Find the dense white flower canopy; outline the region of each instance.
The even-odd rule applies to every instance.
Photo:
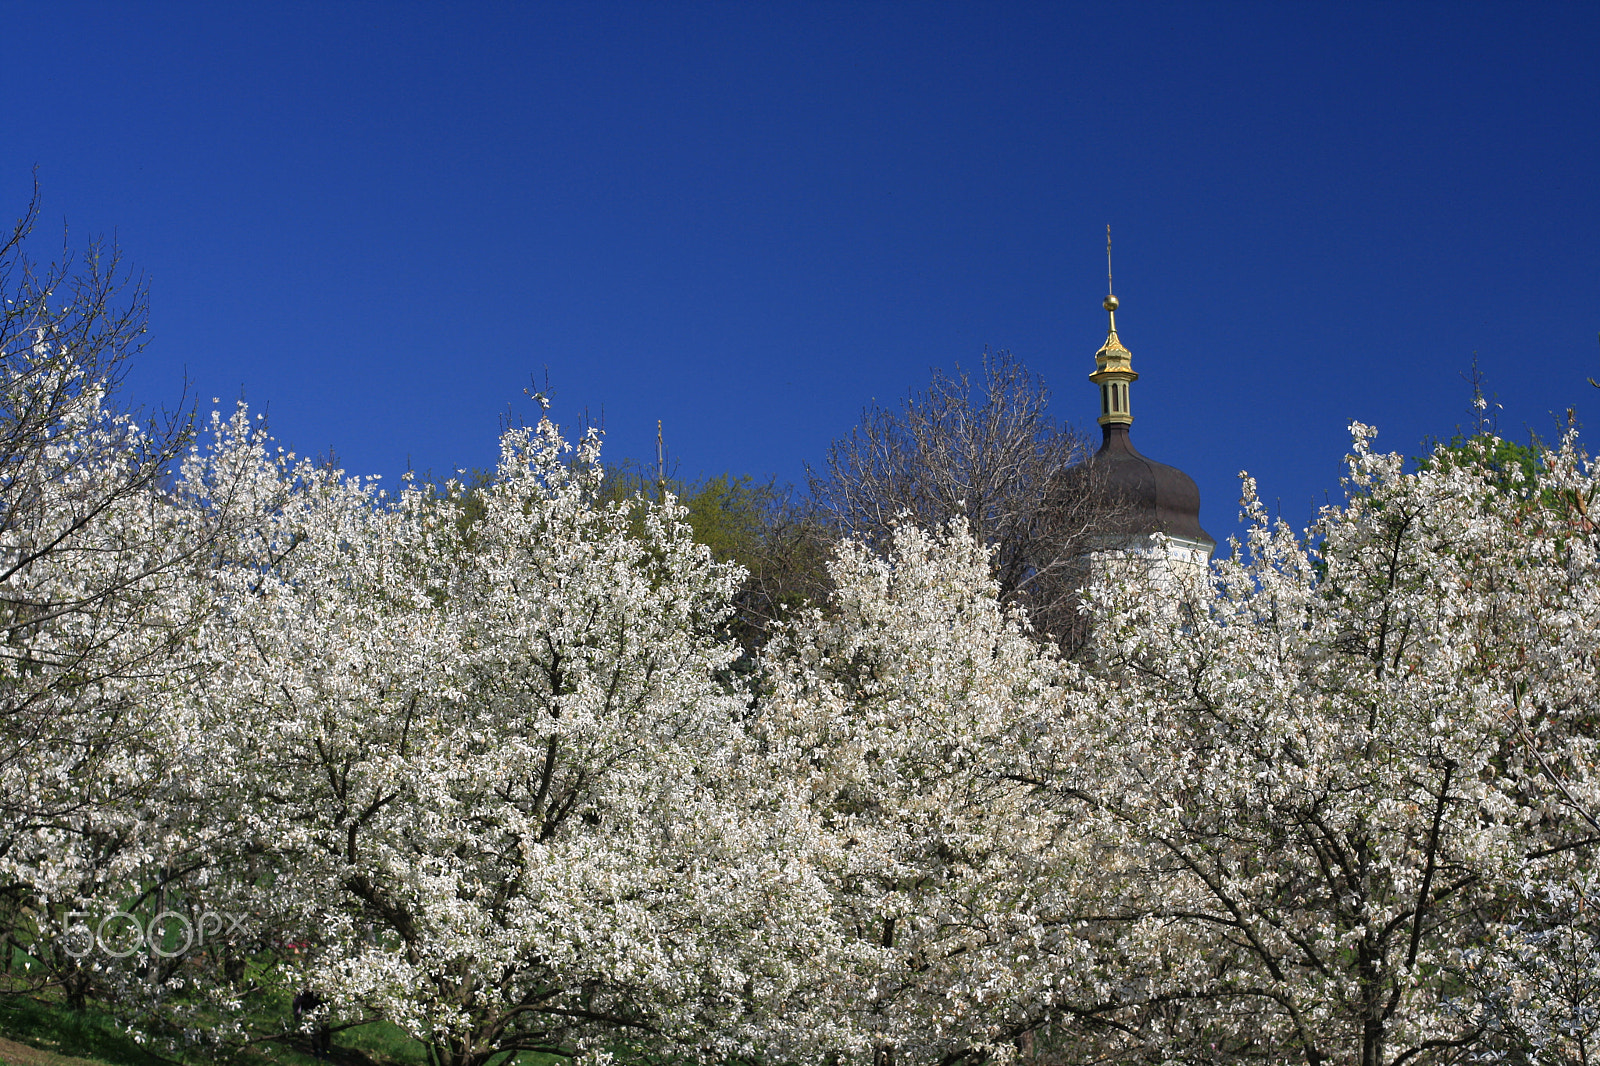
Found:
[[[260,1020],[301,993],[303,1033],[385,1019],[425,1044],[440,1066],[473,1066],[521,1049],[602,1057],[649,1053],[798,1062],[953,1063],[1047,1054],[1066,1061],[1455,1062],[1466,1056],[1575,1055],[1595,1026],[1592,850],[1600,836],[1595,740],[1600,596],[1591,510],[1597,485],[1574,436],[1539,454],[1484,437],[1439,450],[1413,470],[1355,426],[1345,499],[1302,535],[1269,518],[1245,479],[1246,539],[1202,577],[1099,565],[1081,598],[1091,638],[1070,662],[998,599],[989,556],[962,528],[898,527],[888,545],[839,544],[831,598],[790,616],[749,675],[730,670],[739,649],[722,628],[739,575],[695,541],[675,500],[606,495],[595,436],[569,447],[550,420],[505,434],[498,471],[481,485],[404,486],[395,494],[277,450],[244,408],[222,418],[168,476],[117,492],[82,523],[73,508],[123,476],[102,436],[137,436],[89,391],[29,521],[8,533],[12,555],[57,528],[65,545],[0,579],[9,603],[79,603],[16,628],[7,647],[4,876],[33,919],[29,955],[61,987],[117,1001],[152,1039],[258,1039]],[[120,956],[66,950],[95,940],[99,916],[122,908],[133,917],[243,915],[235,940]]]
[[[716,633],[738,576],[694,541],[672,501],[600,501],[596,438],[587,438],[573,457],[550,421],[505,435],[498,477],[480,490],[407,488],[394,500],[379,499],[371,488],[306,466],[264,466],[288,501],[245,541],[246,559],[219,574],[225,603],[199,707],[225,757],[207,769],[207,789],[237,799],[232,825],[277,868],[269,886],[236,885],[255,909],[308,942],[301,978],[346,1021],[378,1016],[402,1025],[448,1061],[471,1063],[514,1048],[575,1051],[597,1040],[668,1039],[726,1054],[751,1045],[746,1004],[783,998],[823,929],[787,919],[797,901],[822,902],[808,869],[807,824],[775,789],[755,803],[738,757],[748,701],[721,679],[737,650]]]

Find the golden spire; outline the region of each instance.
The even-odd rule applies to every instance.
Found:
[[[1108,342],[1116,340],[1115,310],[1119,307],[1119,302],[1113,293],[1112,274],[1112,252],[1111,229],[1109,223],[1106,228],[1107,236],[1108,292],[1102,304],[1109,316]]]
[[[1102,412],[1098,420],[1103,425],[1117,423],[1126,425],[1132,423],[1127,386],[1139,376],[1131,367],[1131,352],[1123,346],[1116,332],[1115,313],[1120,303],[1112,291],[1111,242],[1110,224],[1107,224],[1108,292],[1102,303],[1109,316],[1108,337],[1095,356],[1097,368],[1089,379],[1101,388]]]
[[[1110,316],[1109,332],[1114,335],[1116,331],[1114,313],[1119,303],[1113,294],[1112,273],[1112,250],[1111,227],[1108,223],[1106,227],[1107,241],[1106,246],[1108,270],[1108,292],[1103,304]]]

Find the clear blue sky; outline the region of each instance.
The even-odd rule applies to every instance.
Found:
[[[1057,414],[1094,430],[1093,353],[1103,338],[1104,225],[1114,225],[1120,334],[1135,356],[1134,442],[1197,478],[1207,528],[1221,539],[1236,529],[1237,471],[1248,468],[1297,523],[1336,485],[1350,419],[1378,424],[1381,445],[1407,450],[1468,420],[1466,372],[1476,352],[1508,436],[1544,431],[1570,406],[1600,434],[1600,268],[1600,4],[1058,4],[764,3],[288,4],[5,3],[0,67],[0,209],[20,213],[36,165],[45,203],[36,252],[57,248],[62,219],[77,237],[112,232],[152,285],[151,345],[129,384],[139,403],[171,402],[186,372],[195,395],[264,405],[279,438],[304,452],[334,450],[353,472],[489,465],[500,415],[548,368],[558,421],[604,416],[610,458],[651,456],[658,417],[682,475],[735,471],[797,482],[872,399],[891,402],[927,381],[930,367],[977,363],[985,346],[1010,349],[1049,381]]]

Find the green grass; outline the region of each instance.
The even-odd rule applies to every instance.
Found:
[[[30,1056],[0,1045],[0,1060],[21,1066],[171,1066],[173,1060],[150,1053],[122,1030],[111,1016],[91,1008],[76,1013],[60,1003],[17,995],[0,997],[0,1035],[25,1045],[38,1053]],[[424,1046],[393,1024],[378,1022],[334,1033],[331,1058],[334,1066],[426,1066],[427,1056]],[[328,1066],[324,1062],[284,1044],[271,1043],[234,1061],[234,1066]],[[564,1066],[565,1059],[523,1053],[514,1066]],[[183,1055],[183,1061],[194,1066],[211,1066],[216,1060]]]
[[[149,1053],[121,1030],[109,1016],[92,1009],[76,1012],[59,1005],[18,996],[0,998],[0,1032],[28,1045],[70,1057],[91,1059],[120,1066],[163,1066],[162,1060]]]
[[[421,1043],[411,1037],[398,1027],[386,1022],[377,1022],[336,1033],[333,1038],[336,1059],[339,1049],[350,1049],[358,1052],[377,1063],[396,1066],[425,1066],[428,1060],[426,1050]]]
[[[173,1060],[152,1053],[122,1031],[113,1018],[92,1008],[76,1012],[60,1003],[18,996],[0,998],[0,1034],[38,1049],[104,1066],[170,1066]],[[333,1063],[348,1066],[421,1066],[426,1063],[426,1050],[395,1027],[374,1025],[345,1031],[334,1037]],[[278,1066],[326,1066],[321,1061],[290,1046],[273,1042],[231,1060],[237,1064],[274,1064]],[[206,1066],[217,1060],[190,1052],[181,1056],[183,1062]]]

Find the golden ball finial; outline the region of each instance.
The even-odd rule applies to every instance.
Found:
[[[1103,301],[1103,307],[1109,312],[1113,312],[1119,307],[1119,300],[1113,295],[1108,294]]]

